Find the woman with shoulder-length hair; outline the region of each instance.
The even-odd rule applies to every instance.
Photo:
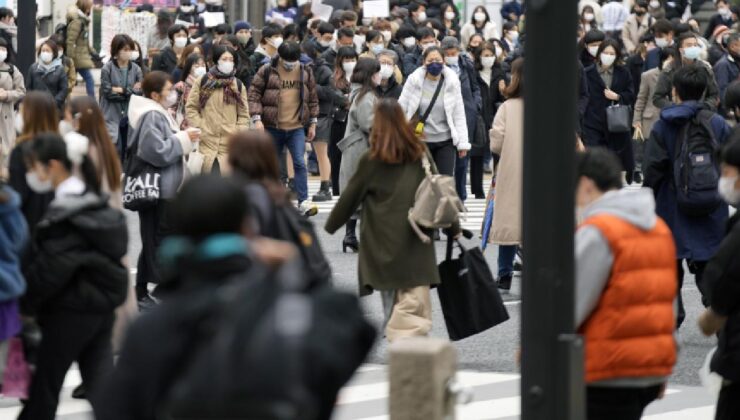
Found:
[[[399,102],[409,120],[417,119],[421,120],[426,114],[427,118],[417,135],[421,135],[430,151],[441,174],[453,176],[455,167],[456,157],[464,158],[471,148],[463,99],[459,79],[456,73],[445,64],[443,51],[437,47],[429,47],[423,53],[423,66],[414,71],[408,78],[404,86]],[[435,92],[439,92],[435,99]]]
[[[422,243],[408,222],[408,211],[414,204],[416,192],[425,175],[422,163],[422,158],[431,159],[423,142],[419,140],[407,122],[402,109],[395,99],[380,99],[374,111],[373,131],[370,136],[370,150],[359,159],[357,170],[348,183],[327,221],[325,228],[327,232],[333,233],[352,218],[357,210],[361,207],[362,229],[359,259],[359,278],[360,294],[366,296],[377,290],[381,292],[386,322],[385,334],[390,342],[404,337],[427,335],[431,328],[431,307],[429,286],[439,282],[434,245]]]
[[[51,186],[47,183],[41,183],[32,174],[27,176],[28,169],[24,160],[24,150],[28,145],[28,141],[38,134],[48,132],[57,133],[59,122],[57,104],[49,92],[35,91],[27,94],[22,102],[18,113],[21,132],[16,141],[16,145],[10,154],[8,172],[9,170],[9,184],[21,196],[21,209],[32,234],[54,196]]]
[[[356,171],[359,160],[368,149],[370,132],[373,127],[374,110],[377,99],[376,87],[381,83],[380,64],[376,59],[368,58],[361,58],[352,72],[351,80],[350,109],[344,139],[338,145],[342,154],[342,160],[340,166],[340,191],[343,191],[349,181]],[[346,232],[343,241],[343,253],[349,248],[356,253],[359,245],[356,235],[357,217],[347,221]]]
[[[513,62],[511,83],[504,91],[507,100],[498,108],[490,132],[492,153],[499,155],[500,159],[495,174],[497,182],[496,195],[490,242],[499,246],[498,265],[498,279],[499,289],[510,290],[513,271],[513,265],[517,247],[522,241],[521,219],[522,207],[521,201],[522,193],[523,162],[524,82],[524,60],[520,58]]]

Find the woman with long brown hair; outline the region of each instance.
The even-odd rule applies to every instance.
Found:
[[[512,63],[512,81],[503,93],[507,99],[499,108],[496,114],[490,132],[491,152],[500,156],[495,175],[497,180],[496,197],[494,204],[494,214],[489,242],[499,246],[498,263],[498,287],[504,290],[510,290],[513,273],[513,266],[517,248],[522,243],[521,217],[522,209],[523,146],[524,92],[524,60],[520,57]]]
[[[27,176],[28,171],[24,159],[24,150],[27,146],[28,141],[39,134],[49,132],[58,133],[58,109],[55,101],[50,93],[42,91],[34,91],[28,93],[22,101],[18,115],[18,121],[16,129],[21,133],[16,140],[16,145],[10,154],[8,172],[9,170],[9,184],[21,197],[21,209],[31,231],[33,233],[37,224],[42,218],[54,196],[53,189],[50,184],[40,182],[32,175]]]
[[[435,172],[436,168],[423,143],[419,140],[406,120],[403,110],[395,100],[387,98],[378,100],[374,113],[373,129],[370,138],[370,149],[359,161],[356,171],[343,191],[325,226],[326,231],[332,234],[351,219],[360,206],[361,227],[359,261],[359,278],[360,294],[366,296],[377,290],[381,291],[386,321],[386,336],[390,342],[403,337],[427,335],[431,328],[431,308],[429,286],[439,282],[434,245],[423,243],[414,232],[408,221],[408,211],[414,204],[416,192],[425,175],[421,162],[424,157],[430,161]]]
[[[112,207],[122,209],[121,174],[121,164],[105,123],[104,117],[101,109],[93,98],[80,96],[71,100],[65,110],[64,119],[74,127],[76,131],[89,139],[89,155],[95,165],[102,192],[109,195],[109,203]]]

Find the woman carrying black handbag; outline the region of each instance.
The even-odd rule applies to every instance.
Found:
[[[631,74],[627,68],[623,66],[620,47],[616,41],[607,38],[600,46],[596,58],[596,62],[585,69],[586,79],[590,93],[589,100],[584,117],[583,141],[586,147],[605,147],[615,152],[620,158],[623,168],[627,173],[627,181],[631,183],[635,165],[632,147],[629,118],[624,118],[632,113],[628,107],[635,102],[635,94]],[[620,128],[624,122],[626,122],[626,129]]]
[[[185,158],[192,151],[194,143],[199,140],[200,130],[193,128],[183,131],[179,130],[179,125],[167,110],[177,101],[177,93],[174,89],[168,74],[155,70],[147,75],[142,84],[144,97],[132,96],[128,116],[130,123],[129,146],[125,168],[126,172],[123,201],[126,208],[137,211],[139,216],[142,250],[139,258],[136,285],[137,298],[140,308],[152,307],[153,301],[148,292],[148,283],[160,283],[160,277],[156,264],[157,251],[160,243],[170,230],[166,215],[168,203],[174,198],[184,179],[185,167]]]

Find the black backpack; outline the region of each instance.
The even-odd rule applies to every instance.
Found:
[[[277,420],[315,420],[328,418],[340,390],[364,360],[375,338],[375,330],[364,317],[357,297],[336,291],[329,284],[311,285],[304,276],[300,261],[295,260],[274,271],[257,265],[207,294],[199,294],[201,315],[193,325],[183,325],[184,331],[189,331],[192,345],[183,350],[177,376],[169,385],[165,400],[158,409],[158,420],[224,419]]]
[[[711,121],[714,115],[710,110],[701,110],[680,129],[673,158],[673,175],[678,207],[684,214],[697,217],[706,216],[717,208],[723,202],[718,192],[718,185],[720,177],[720,169],[717,160],[717,153],[719,146],[711,126]]]

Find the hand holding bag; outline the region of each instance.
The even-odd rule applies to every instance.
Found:
[[[631,109],[629,106],[616,103],[606,108],[606,112],[608,131],[615,134],[628,133],[631,131]]]
[[[461,253],[457,260],[452,258],[453,239],[449,238],[447,245],[447,258],[439,266],[441,283],[437,288],[450,340],[455,341],[477,334],[493,327],[509,319],[508,313],[494,281],[493,276],[479,248],[465,249],[460,242],[456,241]]]

